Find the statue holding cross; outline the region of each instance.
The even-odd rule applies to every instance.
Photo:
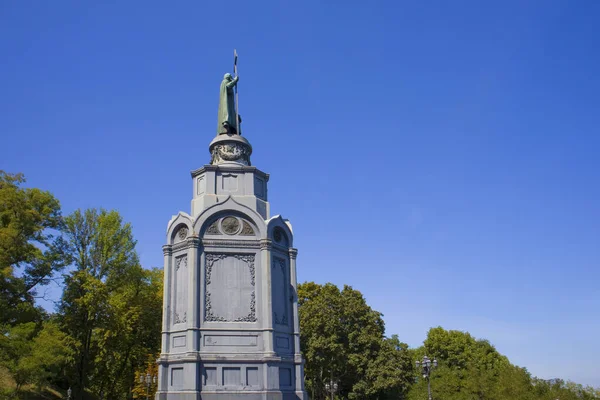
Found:
[[[240,126],[241,120],[238,111],[238,107],[237,84],[239,80],[239,77],[237,73],[237,54],[234,49],[234,71],[235,77],[228,73],[225,74],[220,87],[220,99],[218,113],[218,122],[217,133],[218,135],[225,134],[241,134]]]

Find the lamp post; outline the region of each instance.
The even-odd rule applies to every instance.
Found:
[[[438,363],[436,359],[432,361],[425,355],[421,361],[417,360],[416,363],[416,368],[419,369],[420,367],[422,376],[427,379],[428,389],[428,400],[432,400],[431,388],[430,381],[430,376],[432,369],[437,367]]]
[[[148,373],[145,375],[140,375],[140,383],[146,383],[146,387],[147,391],[146,400],[149,400],[149,395],[151,384],[155,384],[158,378],[154,375],[150,375],[152,374]]]
[[[326,383],[325,384],[325,388],[327,392],[330,392],[331,396],[331,400],[333,400],[335,392],[337,392],[338,388],[338,383],[334,381],[333,382],[333,378],[330,382]]]

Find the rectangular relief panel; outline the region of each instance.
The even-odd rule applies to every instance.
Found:
[[[175,368],[175,367],[171,369],[171,386],[174,388],[182,388],[183,386],[183,378],[184,372],[182,367],[179,367]]]
[[[241,378],[241,372],[239,367],[222,367],[223,377],[223,382],[222,380],[224,386],[238,386],[242,385]]]
[[[276,347],[280,349],[289,349],[290,346],[289,345],[290,341],[288,337],[281,336],[277,336],[276,339]]]
[[[188,261],[187,254],[186,254],[175,257],[174,268],[174,287],[172,308],[173,310],[173,324],[181,324],[187,322],[187,303],[188,281]]]
[[[255,254],[230,254],[208,253],[205,256],[205,289],[204,320],[210,322],[256,322],[255,264]]]
[[[292,377],[291,368],[285,367],[280,367],[279,370],[279,382],[281,387],[288,387],[292,385]]]
[[[204,369],[204,385],[211,386],[216,386],[218,382],[217,381],[217,368],[215,367],[208,367]]]
[[[272,292],[273,314],[273,319],[275,324],[284,325],[288,325],[289,320],[288,311],[288,302],[287,294],[288,290],[287,267],[285,259],[273,256],[272,261]]]
[[[222,180],[222,190],[225,192],[236,192],[238,189],[238,176],[234,174],[223,174],[221,178]]]
[[[262,178],[255,177],[254,184],[254,194],[259,198],[265,200],[265,184]]]
[[[181,335],[179,336],[173,336],[173,346],[171,347],[176,348],[185,347],[186,345],[186,337],[185,335]]]
[[[259,382],[258,369],[257,367],[250,367],[246,368],[246,385],[249,386],[259,386]]]
[[[204,338],[204,345],[207,346],[257,346],[257,335],[205,335]]]
[[[206,189],[206,181],[204,176],[201,176],[197,178],[196,186],[197,184],[197,195],[200,195],[205,193]]]

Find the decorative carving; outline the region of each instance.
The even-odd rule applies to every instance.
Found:
[[[250,311],[248,315],[246,316],[235,319],[233,322],[255,322],[257,321],[256,314],[255,294],[254,290],[251,294],[250,307]]]
[[[227,322],[227,321],[224,317],[215,315],[213,312],[212,307],[211,299],[211,295],[207,290],[205,297],[205,321],[212,322]]]
[[[182,265],[183,267],[187,267],[187,255],[183,255],[176,258],[176,270],[180,270],[179,269]]]
[[[181,323],[185,323],[187,320],[187,314],[188,313],[184,312],[182,317],[176,312],[175,311],[174,318],[174,323],[176,324]]]
[[[240,143],[233,143],[216,144],[211,151],[211,165],[219,164],[225,162],[237,162],[249,166],[251,165],[250,160],[251,151],[250,147]]]
[[[240,235],[245,236],[254,236],[255,234],[255,233],[252,227],[248,222],[244,220],[243,223],[243,227],[241,232]]]
[[[234,235],[239,232],[240,226],[240,221],[235,217],[229,216],[224,218],[221,222],[221,226],[224,232],[225,233],[229,235]]]
[[[188,230],[187,227],[184,226],[178,230],[178,236],[180,240],[185,240],[188,234]]]
[[[251,224],[245,219],[233,216],[227,216],[213,222],[207,229],[205,233],[208,235],[221,235],[224,233],[231,236],[235,235],[246,236],[255,236],[255,231]]]
[[[218,225],[218,221],[214,221],[208,228],[206,231],[206,234],[217,235],[221,235],[221,233],[219,230]]]
[[[274,313],[274,319],[276,324],[285,325],[289,324],[288,323],[287,316],[284,314],[280,320],[278,317],[278,315],[275,311]]]
[[[285,276],[285,260],[275,257],[274,256],[273,261],[274,259],[273,266],[275,269],[275,266],[279,266],[281,270],[283,275]]]
[[[231,257],[244,261],[248,266],[250,271],[251,285],[255,287],[255,256],[246,254],[224,254],[206,253],[205,286],[205,321],[214,322],[256,322],[255,290],[252,290],[250,304],[250,311],[248,315],[232,320],[228,320],[221,316],[215,314],[212,308],[211,298],[211,294],[209,290],[209,286],[211,282],[212,269],[215,262],[226,258]]]
[[[219,254],[209,253],[207,254],[206,255],[206,285],[209,285],[211,282],[212,267],[216,261],[221,260],[229,256],[226,254]]]
[[[251,285],[255,287],[255,273],[254,256],[252,255],[250,256],[241,256],[240,258],[247,262],[249,266],[251,279]],[[254,291],[253,294],[254,296]]]

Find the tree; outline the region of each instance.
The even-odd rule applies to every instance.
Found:
[[[83,212],[79,210],[65,218],[65,235],[68,245],[67,250],[75,269],[71,274],[65,277],[65,286],[59,309],[63,329],[77,342],[77,351],[74,368],[75,377],[74,388],[75,399],[81,399],[83,392],[88,385],[95,358],[101,351],[96,333],[108,318],[108,299],[111,292],[124,278],[123,273],[133,266],[137,265],[137,256],[134,249],[135,245],[130,226],[123,224],[120,215],[115,212],[99,211],[91,209]]]
[[[98,328],[97,334],[100,351],[95,360],[94,375],[102,378],[97,379],[94,386],[97,393],[102,392],[110,398],[118,398],[127,393],[131,393],[136,382],[136,371],[148,363],[149,354],[153,355],[152,364],[156,364],[156,359],[160,350],[162,311],[162,269],[145,270],[140,267],[135,267],[131,269],[129,278],[118,288],[112,292],[108,299],[108,316],[104,324]]]
[[[429,331],[423,347],[414,350],[414,359],[419,359],[425,354],[438,360],[440,366],[431,373],[431,383],[434,398],[448,400],[543,400],[596,399],[600,397],[594,397],[594,389],[566,384],[562,381],[551,383],[531,377],[527,370],[511,364],[507,358],[499,353],[488,341],[476,339],[466,332],[452,330],[448,331],[436,326]],[[427,398],[427,382],[415,375],[418,380],[411,388],[407,396],[408,400],[416,400]]]
[[[133,398],[141,399],[145,399],[147,396],[152,399],[156,392],[158,384],[154,381],[152,377],[158,377],[158,365],[155,360],[159,357],[157,352],[156,354],[148,355],[147,362],[143,367],[141,366],[139,370],[135,372],[135,384],[132,391],[133,395]],[[151,376],[150,385],[146,381],[148,373]]]
[[[16,384],[17,394],[25,384],[33,383],[40,387],[48,383],[48,380],[59,375],[67,363],[71,354],[71,346],[70,339],[62,332],[54,322],[46,321],[40,326],[33,322],[19,324],[9,328],[7,332],[0,337],[0,360],[2,364],[11,374]]]
[[[10,174],[0,170],[0,326],[14,325],[22,322],[39,321],[41,317],[40,310],[35,307],[34,299],[37,294],[36,289],[48,283],[55,273],[64,266],[63,250],[65,242],[55,233],[62,228],[60,205],[57,199],[50,193],[36,188],[21,188],[26,178],[21,174]]]
[[[147,354],[155,353],[160,345],[162,294],[162,272],[158,270],[145,270],[139,265],[131,225],[123,222],[122,217],[115,211],[91,210],[77,211],[65,218],[65,236],[69,258],[73,264],[73,271],[65,277],[65,286],[59,309],[62,328],[76,343],[76,353],[72,367],[74,398],[81,399],[86,388],[98,395],[113,399],[125,398],[133,389],[136,370],[146,362]]]
[[[384,323],[380,313],[371,309],[360,292],[346,286],[341,290],[332,284],[319,285],[313,282],[299,284],[298,291],[301,332],[301,345],[306,361],[305,369],[307,388],[313,399],[327,398],[323,385],[331,379],[338,381],[340,395],[352,399],[371,399],[402,394],[407,390],[411,376],[411,363],[406,346],[395,337],[387,340],[384,336]]]

